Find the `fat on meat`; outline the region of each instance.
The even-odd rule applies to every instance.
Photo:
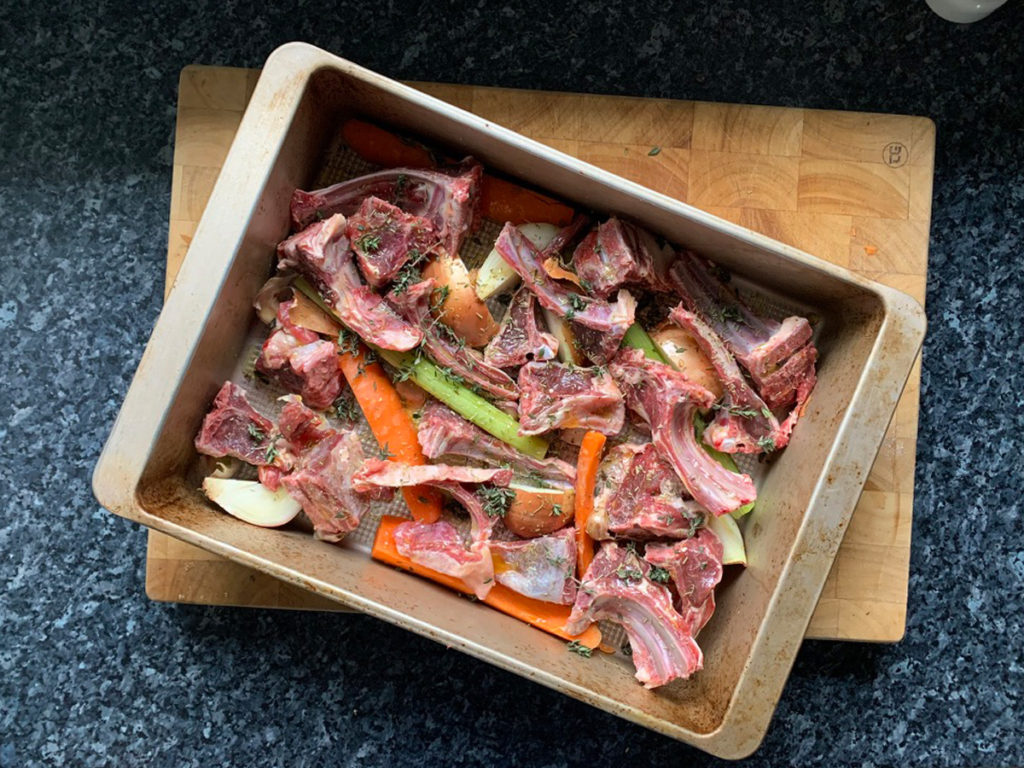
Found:
[[[500,541],[491,542],[491,550],[495,565],[495,577],[498,583],[528,597],[546,602],[568,605],[572,605],[576,599],[575,568],[577,557],[577,547],[574,529],[570,527],[548,535],[526,540]]]

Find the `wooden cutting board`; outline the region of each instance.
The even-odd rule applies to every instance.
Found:
[[[510,90],[470,86],[416,83],[420,89],[601,167],[904,291],[924,303],[933,172],[934,124],[920,117]],[[810,624],[806,637],[887,642],[900,640],[905,628],[920,373],[919,360],[911,375]],[[258,77],[256,70],[190,66],[181,73],[171,199],[167,285],[173,282]],[[337,604],[158,533],[149,532],[146,591],[153,600],[223,605],[342,610]]]

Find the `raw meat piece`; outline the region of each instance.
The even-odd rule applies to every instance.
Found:
[[[404,321],[375,293],[363,284],[349,249],[349,241],[345,233],[346,219],[340,214],[313,224],[278,245],[279,268],[294,268],[306,277],[318,290],[325,301],[332,306],[343,323],[366,341],[386,349],[405,351],[418,346],[423,338],[422,332]]]
[[[468,157],[452,174],[439,171],[407,168],[384,170],[311,192],[295,190],[291,203],[291,214],[294,231],[302,230],[318,218],[338,213],[349,216],[356,212],[364,199],[373,196],[391,203],[407,213],[427,219],[433,223],[436,234],[448,254],[457,256],[466,232],[474,227],[479,187],[483,172],[483,167]]]
[[[611,336],[617,345],[628,328],[633,323],[635,314],[635,301],[628,291],[619,291],[617,301],[613,303],[576,292],[573,285],[561,283],[550,277],[543,268],[543,257],[517,227],[507,223],[496,240],[495,247],[501,256],[521,277],[524,283],[537,297],[542,306],[562,317]]]
[[[643,558],[652,565],[667,570],[676,588],[680,612],[688,622],[694,636],[707,623],[715,609],[714,589],[723,576],[722,560],[723,550],[720,540],[710,529],[701,528],[695,537],[671,544],[648,544]]]
[[[535,297],[531,291],[525,287],[521,287],[513,296],[505,316],[498,332],[487,345],[484,352],[484,358],[489,364],[502,368],[516,367],[524,364],[530,360],[543,361],[555,359],[558,349],[558,343],[554,336],[541,330],[537,310]]]
[[[289,455],[288,462],[293,468],[291,472],[280,478],[280,482],[299,503],[313,524],[315,537],[330,542],[337,542],[358,526],[361,518],[368,509],[368,498],[358,493],[353,484],[352,475],[364,462],[364,455],[358,438],[354,432],[339,433],[325,425],[324,420],[297,400],[290,400],[283,409],[278,423]]]
[[[580,367],[552,361],[529,363],[521,368],[519,374],[520,399],[519,403],[520,435],[537,435],[556,429],[588,428],[610,435],[616,434],[623,428],[625,409],[622,394],[607,370]]]
[[[724,402],[718,406],[714,421],[705,429],[704,441],[718,450],[729,453],[758,453],[782,448],[788,441],[788,432],[784,434],[777,420],[765,403],[747,382],[734,359],[715,332],[697,316],[680,305],[670,312],[670,318],[690,334],[711,363],[725,390]]]
[[[391,290],[386,299],[400,315],[424,333],[424,348],[428,355],[435,363],[497,398],[505,400],[515,400],[518,396],[518,390],[514,381],[502,370],[488,363],[478,351],[468,346],[446,325],[435,320],[430,313],[431,299],[437,283],[430,277],[400,292]]]
[[[574,487],[576,474],[574,466],[556,458],[537,459],[518,452],[515,448],[485,432],[435,400],[428,400],[418,424],[418,438],[425,455],[431,459],[445,459],[457,457],[496,466],[510,466],[516,475],[527,479],[531,486],[550,487],[568,489]]]
[[[478,468],[438,464],[422,465],[413,465],[373,458],[366,460],[353,477],[353,484],[357,491],[368,492],[378,485],[394,488],[446,482],[471,483],[488,483],[499,486],[507,486],[513,475],[512,470],[503,468]]]
[[[615,536],[642,540],[658,538],[684,539],[693,536],[703,519],[706,511],[690,497],[671,465],[662,458],[653,444],[638,445],[626,443],[611,449],[602,462],[597,475],[594,509],[587,523],[587,531],[594,539],[607,539]]]
[[[200,453],[215,457],[231,456],[257,466],[270,465],[267,455],[271,446],[273,423],[255,411],[249,403],[243,388],[227,380],[216,395],[212,409],[204,418],[201,430],[195,441],[196,450]]]
[[[661,251],[652,235],[633,224],[612,217],[588,234],[574,252],[573,261],[577,273],[587,290],[595,295],[606,298],[616,289],[626,284],[642,284],[654,290],[666,290],[665,280],[657,273],[655,265],[662,260]]]
[[[486,512],[479,497],[456,481],[443,478],[464,476],[459,472],[478,472],[493,473],[489,482],[498,485],[508,484],[512,476],[511,470],[484,470],[455,467],[401,467],[394,468],[382,467],[361,476],[360,482],[369,485],[387,485],[395,487],[409,485],[430,485],[448,493],[468,511],[471,522],[470,542],[467,548],[455,527],[443,520],[434,523],[408,522],[400,524],[395,530],[396,546],[400,554],[410,558],[413,562],[462,580],[482,600],[494,585],[494,568],[490,550],[493,520]]]
[[[611,361],[621,346],[621,337],[592,329],[575,322],[570,322],[570,327],[573,334],[576,346],[590,361],[597,365],[605,365]]]
[[[256,369],[273,380],[288,391],[302,396],[304,403],[314,409],[323,410],[329,407],[341,393],[344,379],[338,365],[338,351],[335,342],[323,340],[313,332],[290,323],[288,315],[290,309],[295,303],[295,299],[280,303],[277,314],[279,326],[265,341],[255,365]]]
[[[661,363],[647,359],[638,349],[622,349],[609,368],[624,394],[627,405],[651,426],[653,442],[663,456],[673,467],[692,497],[713,514],[722,515],[756,499],[754,484],[748,475],[731,472],[714,460],[697,442],[694,430],[694,417],[697,411],[711,406],[714,398],[707,390],[691,382],[682,374]]]
[[[807,319],[796,316],[787,317],[781,323],[755,314],[716,274],[714,268],[695,254],[685,251],[671,267],[669,277],[687,309],[699,315],[722,340],[729,350],[750,374],[762,397],[771,409],[787,406],[796,401],[798,409],[815,384],[814,364],[817,354],[811,342],[812,330]],[[769,378],[806,345],[815,351],[804,353],[799,364],[766,387]]]
[[[399,208],[376,197],[369,197],[362,202],[357,213],[348,218],[346,232],[363,275],[371,286],[379,288],[390,282],[404,265],[411,259],[417,261],[428,253],[438,242],[433,223],[425,218],[405,213]]]
[[[573,528],[566,528],[556,533],[527,540],[511,541],[495,541],[490,544],[495,564],[495,577],[497,582],[519,593],[538,600],[566,605],[573,605],[577,592],[574,579],[577,554],[575,534]]]
[[[676,679],[685,679],[703,667],[703,655],[692,635],[688,622],[674,610],[671,591],[647,578],[651,566],[639,557],[634,550],[610,542],[602,545],[583,578],[566,630],[571,633],[581,632],[594,621],[609,620],[622,625],[629,638],[637,678],[650,690]]]

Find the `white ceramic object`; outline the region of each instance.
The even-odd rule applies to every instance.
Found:
[[[926,0],[927,4],[936,14],[945,19],[957,23],[972,23],[986,17],[1001,6],[1005,4],[1006,0]]]

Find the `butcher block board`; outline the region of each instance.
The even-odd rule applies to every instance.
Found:
[[[933,175],[934,124],[920,117],[514,90],[458,85],[414,83],[415,87],[598,166],[906,292],[924,303]],[[890,642],[900,640],[905,630],[920,372],[919,361],[912,372],[807,631],[808,638]],[[258,77],[257,70],[191,66],[181,71],[170,214],[167,286],[173,282]],[[149,532],[146,591],[153,600],[204,604],[325,610],[345,610],[333,602],[161,534]]]

